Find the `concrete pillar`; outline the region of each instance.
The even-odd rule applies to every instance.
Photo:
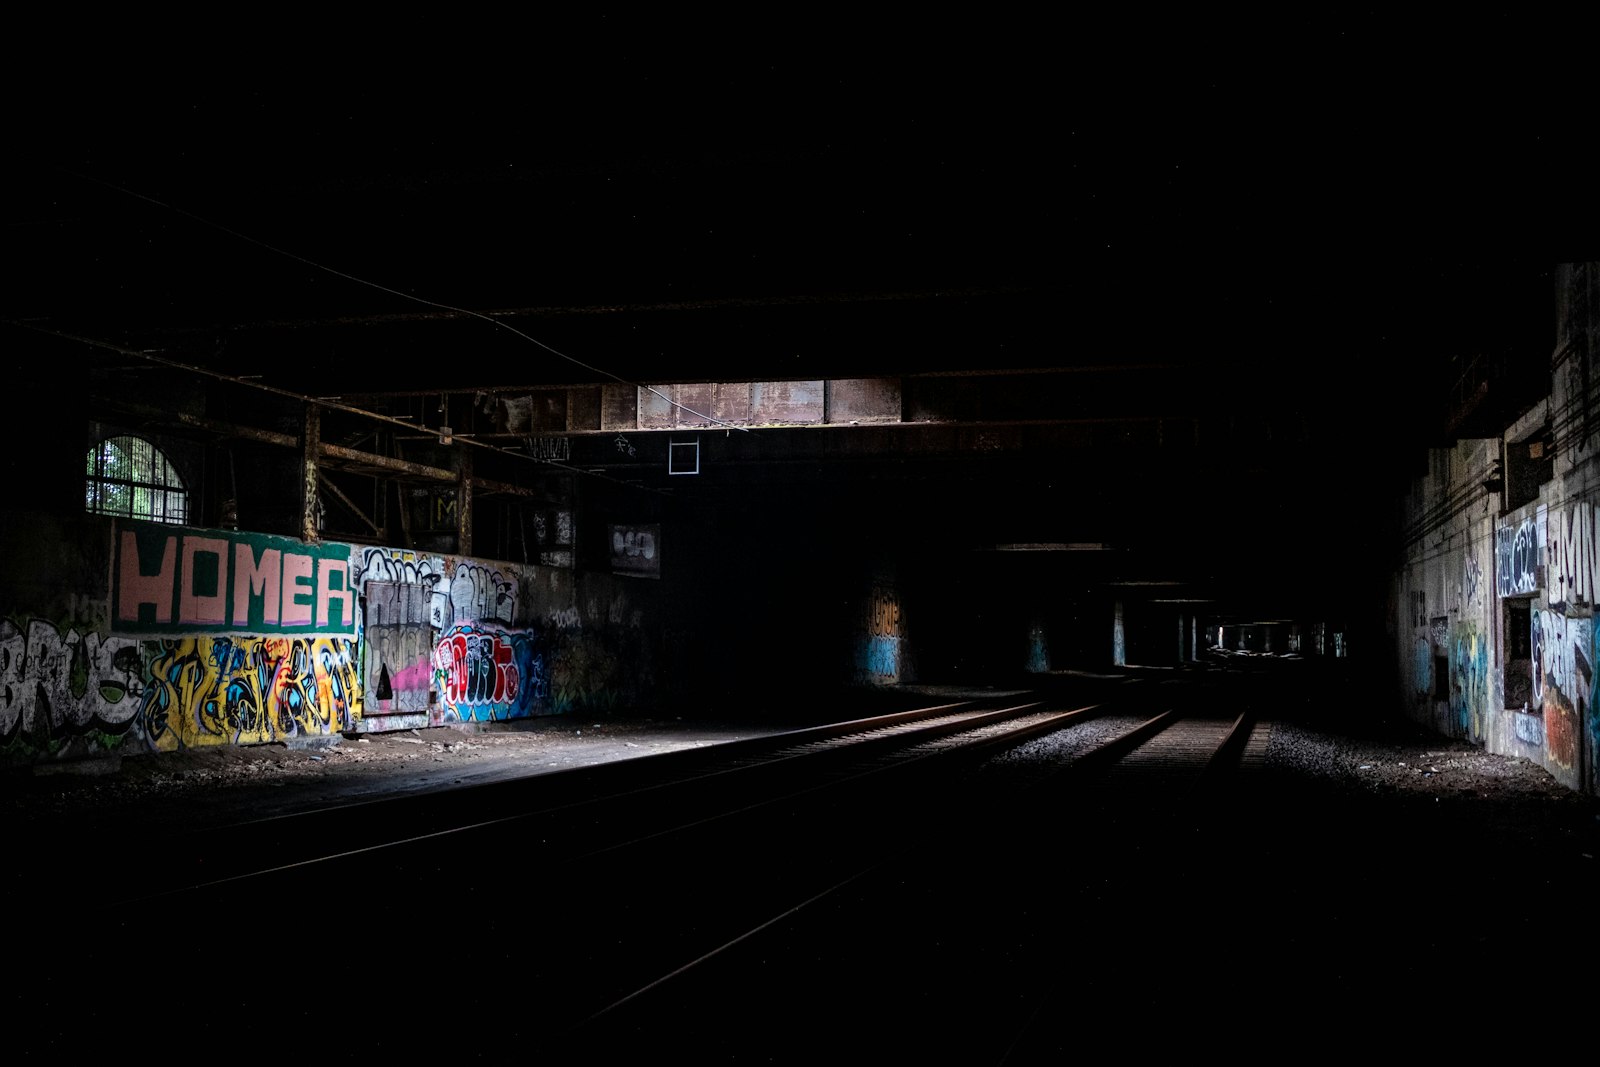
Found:
[[[1124,608],[1123,603],[1120,599],[1114,602],[1113,611],[1114,616],[1113,620],[1112,661],[1113,666],[1126,666],[1126,642],[1124,626]]]

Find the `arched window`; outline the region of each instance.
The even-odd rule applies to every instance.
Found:
[[[124,435],[109,438],[88,450],[86,470],[86,509],[91,512],[171,523],[185,523],[187,518],[187,492],[178,473],[163,453],[150,442],[140,437]]]

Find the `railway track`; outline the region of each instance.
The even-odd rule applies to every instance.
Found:
[[[853,865],[835,865],[831,882],[805,898],[783,902],[728,939],[644,983],[579,1021],[567,1038],[568,1048],[592,1053],[615,1042],[628,1049],[684,1017],[685,1007],[709,992],[740,988],[739,973],[761,973],[768,960],[792,954],[798,945],[838,947],[836,917],[845,912],[851,930],[865,930],[869,941],[896,924],[913,942],[874,951],[915,954],[927,930],[956,942],[971,932],[961,928],[985,890],[960,878],[959,904],[950,905],[948,884],[937,896],[943,903],[932,906],[905,900],[906,888],[951,878],[941,854],[957,838],[964,852],[985,837],[997,882],[1002,865],[1011,865],[1025,833],[1014,815],[1015,806],[1072,803],[1080,815],[1088,795],[1127,801],[1142,811],[1171,811],[1227,791],[1237,773],[1258,759],[1266,739],[1249,714],[1226,720],[1186,717],[1169,710],[1119,728],[1066,764],[987,791],[965,792],[959,811],[949,807],[920,827],[903,826],[894,847],[862,855]],[[701,1032],[708,1047],[754,1055],[766,1051],[799,1054],[793,1046],[762,1048],[759,1043],[782,1031],[781,1022],[770,1019],[770,1005],[797,995],[787,977],[777,981],[784,994],[726,1006],[739,1023]],[[1004,1062],[1004,1049],[1014,1047],[1028,1027],[1024,1020],[1001,1013],[988,1047],[972,1050],[981,1058],[959,1062]],[[860,1003],[883,1005],[885,990],[860,990]],[[998,900],[987,903],[1001,917],[1015,912],[1015,901]],[[1032,878],[1048,877],[1050,865],[1028,860]],[[989,921],[979,922],[978,931],[987,940],[996,934]],[[1065,729],[1082,714],[1070,714],[1052,728]],[[1018,742],[997,733],[994,743],[1003,748]],[[956,1003],[950,1009],[970,1015],[972,1003]],[[880,1018],[874,1010],[855,1024],[863,1026]]]
[[[752,958],[790,959],[809,942],[841,949],[875,924],[908,883],[973,891],[981,869],[947,869],[954,858],[977,850],[998,866],[1017,830],[1087,784],[1115,797],[1114,772],[1149,761],[1189,765],[1195,780],[1237,761],[1204,754],[1240,745],[1238,733],[1202,719],[1111,703],[1069,707],[1026,701],[936,706],[762,738],[424,797],[414,796],[238,826],[226,833],[166,839],[127,870],[86,883],[66,867],[60,882],[94,887],[99,914],[116,917],[94,938],[71,942],[76,965],[114,975],[125,962],[118,948],[150,925],[176,925],[181,951],[205,958],[217,975],[247,984],[283,969],[220,961],[183,929],[197,917],[242,910],[286,924],[331,922],[335,927],[392,917],[457,913],[474,931],[473,941],[423,968],[453,974],[511,973],[518,989],[536,990],[540,1023],[524,1040],[551,1053],[643,1041],[664,1026],[682,1034],[697,993],[726,997]],[[357,1000],[418,982],[417,961],[397,945],[381,945],[363,953],[363,969],[382,978],[374,988],[346,991]],[[1095,735],[1072,761],[997,774],[990,758],[1054,738]],[[760,1005],[731,1008],[748,1022],[721,1031],[721,1040],[749,1039]],[[900,910],[900,917],[933,914],[927,904]],[[699,1042],[720,1040],[693,1023]],[[792,997],[798,972],[780,982]],[[325,911],[305,903],[333,898]]]

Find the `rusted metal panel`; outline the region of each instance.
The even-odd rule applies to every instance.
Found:
[[[531,428],[534,433],[564,432],[567,428],[567,397],[565,391],[545,391],[532,394],[531,421]]]
[[[740,425],[746,425],[752,421],[752,391],[754,387],[749,383],[719,383],[713,386],[713,405],[711,413],[719,421]]]
[[[673,409],[675,416],[675,425],[681,427],[702,427],[710,424],[709,416],[712,410],[712,398],[713,386],[708,382],[674,386],[671,394],[678,404]]]
[[[568,390],[567,428],[572,431],[597,430],[602,429],[602,389],[596,388],[576,388]]]
[[[638,388],[634,386],[623,384],[601,386],[601,429],[621,431],[639,428]]]
[[[528,396],[507,396],[500,398],[501,411],[503,415],[503,432],[528,436],[532,431],[532,399]]]
[[[902,417],[902,390],[900,379],[843,379],[827,381],[826,387],[827,422],[839,424],[900,421]]]
[[[660,384],[640,388],[638,426],[642,429],[667,429],[683,427],[701,427],[710,425],[710,416],[712,411],[713,387],[709,382],[677,385]]]
[[[818,424],[824,421],[825,383],[820,380],[805,381],[757,382],[750,385],[750,421],[758,425],[795,425]]]
[[[674,415],[676,410],[672,402],[675,398],[673,394],[674,387],[669,385],[660,385],[653,387],[642,387],[638,389],[638,429],[669,429],[675,426]]]

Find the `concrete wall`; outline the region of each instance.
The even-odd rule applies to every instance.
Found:
[[[1533,759],[1569,788],[1600,794],[1595,758],[1600,747],[1600,711],[1596,707],[1597,636],[1593,612],[1600,587],[1600,366],[1600,320],[1591,309],[1600,265],[1565,266],[1557,272],[1558,325],[1549,396],[1514,418],[1499,438],[1463,441],[1432,453],[1428,475],[1418,480],[1406,505],[1408,537],[1405,566],[1392,583],[1392,630],[1404,704],[1414,718],[1444,733],[1482,743],[1488,751]]]
[[[7,562],[0,593],[0,762],[8,764],[211,745],[279,742],[343,733],[568,713],[597,713],[654,700],[659,649],[646,620],[656,612],[657,583],[605,574],[576,575],[565,569],[330,542],[311,544],[268,534],[42,514],[9,516],[0,537]]]

